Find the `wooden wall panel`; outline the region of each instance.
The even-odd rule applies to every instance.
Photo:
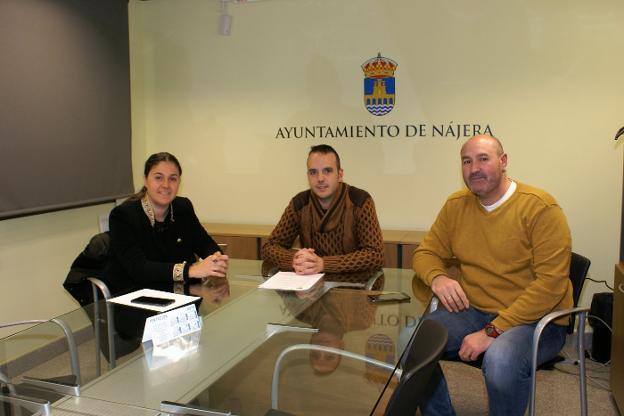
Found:
[[[230,258],[246,259],[250,259],[254,260],[258,259],[258,248],[257,243],[258,239],[254,237],[224,236],[220,235],[212,235],[213,239],[220,244],[228,244],[224,251]]]

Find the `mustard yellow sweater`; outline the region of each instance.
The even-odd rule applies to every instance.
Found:
[[[471,305],[482,311],[499,314],[492,322],[496,327],[505,330],[517,325],[533,323],[550,312],[572,307],[572,287],[569,278],[569,270],[571,251],[571,237],[565,216],[553,197],[539,189],[517,182],[517,189],[505,203],[490,213],[481,206],[477,197],[468,190],[456,192],[448,198],[431,229],[414,254],[413,267],[418,276],[429,286],[436,275],[447,274],[442,261],[456,257],[460,264],[460,283],[466,294]],[[567,325],[567,316],[555,321],[561,325]]]

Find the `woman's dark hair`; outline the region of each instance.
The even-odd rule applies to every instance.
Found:
[[[146,160],[144,170],[144,176],[147,177],[152,168],[158,164],[162,162],[170,162],[175,164],[178,169],[180,177],[182,174],[182,169],[180,164],[177,158],[173,155],[167,152],[162,152],[153,154]]]
[[[170,162],[176,165],[180,176],[182,175],[182,169],[180,164],[178,160],[175,156],[170,153],[166,152],[160,152],[151,155],[146,161],[144,167],[144,177],[147,177],[150,171],[157,165],[162,162]],[[136,193],[127,199],[130,200],[138,200],[142,199],[145,195],[146,190],[145,185]]]

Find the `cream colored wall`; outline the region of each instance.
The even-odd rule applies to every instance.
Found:
[[[559,201],[568,216],[576,250],[593,259],[591,277],[611,281],[618,251],[622,176],[622,149],[614,144],[613,134],[623,123],[623,5],[619,0],[550,2],[445,1],[431,2],[364,0],[270,0],[228,5],[232,18],[232,36],[218,36],[219,2],[202,0],[134,2],[129,3],[130,12],[135,172],[140,176],[141,162],[152,152],[167,150],[180,157],[184,169],[182,193],[192,198],[201,221],[275,224],[292,194],[306,187],[305,160],[308,146],[325,141],[336,147],[342,158],[346,181],[368,190],[374,196],[383,229],[428,229],[446,196],[461,186],[458,151],[465,138],[432,138],[305,139],[275,140],[277,128],[281,126],[480,123],[487,124],[503,140],[510,159],[510,176],[550,191]],[[361,63],[379,53],[397,61],[397,106],[387,116],[373,117],[363,108]],[[588,304],[594,291],[605,290],[601,285],[589,283],[583,299]]]
[[[34,319],[49,319],[77,308],[78,303],[61,287],[72,262],[93,235],[98,232],[98,221],[99,215],[110,211],[112,204],[104,204],[98,206],[74,209],[38,215],[0,221],[0,276],[1,280],[0,301],[0,322],[5,322]],[[0,337],[15,332],[20,329],[16,327],[0,331]],[[0,350],[0,355],[7,353]]]

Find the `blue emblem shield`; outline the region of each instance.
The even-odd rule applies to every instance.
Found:
[[[368,60],[361,65],[365,76],[364,81],[364,104],[368,112],[376,116],[382,116],[390,112],[394,107],[396,103],[396,96],[395,79],[394,74],[397,66],[396,62],[388,58],[382,57],[380,52],[377,57]]]

